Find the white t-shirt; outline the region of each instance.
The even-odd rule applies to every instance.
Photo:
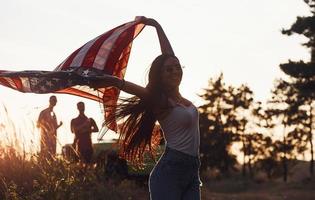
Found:
[[[199,154],[200,137],[199,124],[199,114],[197,109],[192,103],[190,106],[186,106],[179,104],[173,106],[167,116],[159,120],[159,123],[163,131],[164,137],[166,141],[166,145],[170,148],[174,149],[193,156],[198,156]]]

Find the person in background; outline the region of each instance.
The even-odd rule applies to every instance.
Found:
[[[54,96],[50,96],[49,101],[49,107],[41,111],[38,118],[37,122],[37,126],[40,130],[40,153],[41,157],[46,158],[51,158],[56,155],[57,130],[63,124],[61,120],[59,124],[58,125],[56,116],[53,110],[54,107],[56,106],[57,100],[56,96],[52,95]]]
[[[79,112],[79,116],[71,120],[71,132],[75,134],[74,141],[73,143],[75,148],[78,152],[80,161],[86,166],[87,164],[91,164],[92,160],[93,153],[93,149],[91,136],[92,132],[98,132],[99,130],[97,125],[93,118],[88,118],[85,114],[85,105],[82,101],[77,103],[77,108]]]

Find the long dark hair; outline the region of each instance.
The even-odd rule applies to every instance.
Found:
[[[138,165],[143,163],[144,153],[147,152],[154,156],[156,148],[159,144],[161,137],[161,131],[156,130],[155,126],[157,119],[156,114],[154,110],[155,107],[167,109],[168,105],[166,96],[163,93],[162,83],[160,83],[161,77],[161,69],[167,59],[171,57],[177,58],[173,55],[162,54],[153,61],[148,74],[148,83],[145,88],[150,92],[148,98],[142,99],[136,96],[130,97],[132,98],[121,99],[121,101],[117,106],[115,116],[117,118],[112,120],[119,120],[124,119],[120,129],[120,134],[118,142],[120,149],[120,156],[132,163]]]

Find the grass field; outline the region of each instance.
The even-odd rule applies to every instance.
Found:
[[[68,162],[60,157],[50,161],[46,160],[41,160],[36,156],[29,157],[19,154],[13,149],[8,148],[0,150],[1,155],[0,162],[0,199],[8,199],[12,200],[27,199],[33,200],[46,199],[85,199],[134,200],[145,200],[149,199],[148,188],[146,184],[140,184],[133,180],[108,179],[104,174],[103,169],[93,169],[83,170],[79,165]],[[285,200],[308,200],[315,199],[315,181],[310,179],[298,182],[294,181],[285,184],[280,180],[257,182],[234,177],[234,178],[226,178],[219,180],[214,180],[208,179],[203,181],[202,194],[202,199],[207,200]]]

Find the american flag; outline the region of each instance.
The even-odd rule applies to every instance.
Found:
[[[115,106],[117,102],[120,91],[114,87],[99,88],[95,90],[87,86],[78,85],[85,79],[92,79],[106,74],[115,76],[119,78],[124,77],[130,54],[132,42],[144,28],[143,18],[136,18],[135,20],[121,25],[108,31],[101,35],[91,40],[79,48],[71,54],[60,64],[52,71],[22,71],[16,72],[12,71],[0,70],[0,84],[21,92],[34,93],[62,93],[75,95],[97,101],[103,103],[104,107],[105,120],[115,112]],[[107,127],[113,130],[117,129],[116,123],[112,123]]]

